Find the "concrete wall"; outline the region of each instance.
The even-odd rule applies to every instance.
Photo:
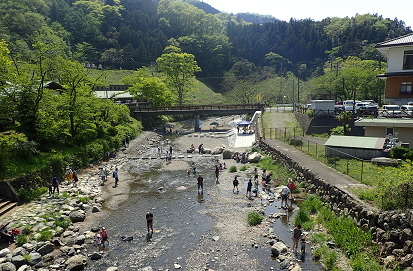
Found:
[[[397,131],[399,140],[400,141],[404,143],[409,143],[410,146],[413,146],[413,130],[412,128],[394,127],[394,132],[396,133]],[[385,137],[386,135],[386,127],[385,127],[366,126],[365,129],[365,136],[368,137]]]

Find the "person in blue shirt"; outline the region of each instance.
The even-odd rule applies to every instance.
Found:
[[[113,172],[113,176],[115,179],[115,186],[117,186],[118,182],[118,168],[115,168],[115,171]]]

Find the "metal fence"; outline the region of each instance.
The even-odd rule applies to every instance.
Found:
[[[314,159],[334,168],[338,171],[351,177],[361,182],[363,181],[363,171],[365,162],[370,162],[370,160],[364,160],[330,147],[324,146],[323,139],[318,140],[306,138],[303,132],[300,128],[296,127],[272,128],[266,128],[262,127],[262,137],[265,139],[276,139],[285,143],[293,147],[310,156]],[[326,156],[328,148],[330,155]]]

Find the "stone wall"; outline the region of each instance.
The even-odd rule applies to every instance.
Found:
[[[316,194],[327,204],[331,207],[334,212],[339,215],[346,215],[350,218],[360,227],[364,230],[370,230],[373,236],[373,241],[377,246],[382,263],[388,267],[393,262],[397,262],[401,267],[413,269],[413,236],[412,232],[413,220],[413,210],[380,211],[364,203],[349,192],[338,188],[317,176],[317,174],[292,159],[287,155],[281,151],[269,145],[263,140],[258,140],[254,144],[275,160],[285,165],[295,175],[298,182],[306,182],[306,186],[307,192]]]

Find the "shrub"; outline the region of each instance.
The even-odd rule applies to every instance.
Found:
[[[18,234],[15,239],[15,243],[19,246],[21,246],[27,243],[28,241],[28,240],[27,236],[26,236],[22,234]]]
[[[289,139],[288,143],[291,145],[296,146],[301,146],[303,145],[303,141],[299,139]]]
[[[237,167],[236,166],[232,166],[229,168],[229,172],[237,172]]]
[[[251,148],[250,153],[259,152],[260,152],[260,149],[254,146],[254,147]]]
[[[255,211],[249,211],[247,215],[247,219],[250,226],[253,226],[258,224],[262,222],[263,218],[263,217],[259,212],[254,210]]]
[[[331,135],[344,135],[344,127],[342,126],[338,126],[336,127],[331,129]],[[349,125],[346,125],[346,130],[347,134],[351,131],[351,127],[350,129]]]
[[[409,151],[409,149],[404,147],[393,147],[389,155],[391,158],[396,159],[404,159],[404,157]]]
[[[308,117],[314,117],[314,111],[311,109],[307,109],[306,114]]]
[[[244,171],[248,169],[248,166],[244,165],[240,167],[240,171]]]
[[[49,190],[45,187],[40,187],[33,189],[34,188],[26,189],[22,186],[18,189],[17,193],[17,197],[18,196],[20,200],[27,202],[40,198],[40,196],[47,192]]]

